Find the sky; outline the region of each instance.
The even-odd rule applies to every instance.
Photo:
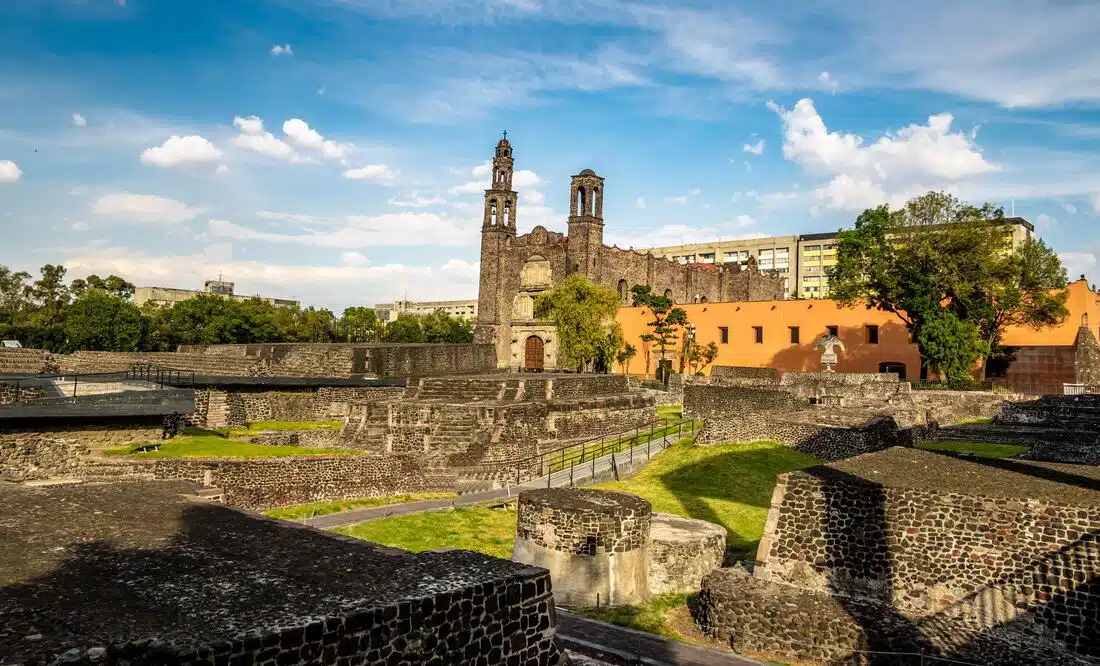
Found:
[[[1094,0],[806,0],[796,3],[678,0],[89,0],[2,0],[0,18],[0,265],[37,274],[41,264],[64,264],[70,278],[116,273],[138,285],[201,289],[204,280],[224,277],[241,293],[293,299],[334,310],[395,300],[476,299],[482,191],[489,185],[488,161],[504,129],[515,150],[519,233],[538,225],[565,232],[570,176],[590,167],[605,178],[605,243],[637,248],[721,239],[828,231],[850,226],[860,211],[937,189],[974,203],[992,202],[1028,219],[1061,256],[1070,275],[1100,279],[1100,7]]]

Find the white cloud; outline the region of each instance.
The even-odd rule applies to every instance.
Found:
[[[814,194],[830,208],[855,211],[884,203],[899,205],[910,197],[932,188],[945,188],[974,177],[998,170],[998,166],[988,162],[964,132],[950,132],[953,117],[947,113],[930,116],[927,125],[910,125],[866,145],[862,137],[841,132],[830,132],[809,98],[803,98],[790,111],[769,101],[768,106],[780,116],[784,132],[783,154],[785,158],[799,164],[813,174],[832,178],[829,182],[816,190]]]
[[[391,184],[395,178],[396,172],[387,165],[383,164],[375,164],[347,170],[343,174],[345,179],[374,181],[383,184]]]
[[[215,173],[219,175],[226,174],[229,170],[229,166],[222,164],[215,169]]]
[[[638,197],[635,201],[635,208],[640,209],[645,209],[647,206],[646,201],[644,197]]]
[[[169,168],[191,164],[204,164],[218,161],[222,156],[222,152],[207,139],[198,135],[182,136],[174,135],[165,141],[162,145],[149,148],[142,152],[140,159],[143,164]]]
[[[327,159],[339,161],[343,163],[348,154],[353,150],[353,145],[349,143],[339,143],[326,139],[303,120],[296,118],[292,118],[284,123],[282,128],[290,143],[300,148],[304,148],[318,151]]]
[[[75,126],[80,127],[87,127],[87,121],[85,117],[79,113],[74,112],[72,115],[72,121]]]
[[[735,217],[733,223],[735,227],[739,228],[743,228],[750,227],[756,224],[756,220],[751,216],[742,214]]]
[[[418,208],[439,205],[443,205],[449,203],[445,199],[435,196],[430,197],[420,196],[419,193],[414,193],[405,199],[390,198],[387,202],[391,205],[398,207]]]
[[[21,179],[23,171],[17,166],[15,162],[8,160],[0,160],[0,184],[17,182]]]
[[[750,153],[754,155],[760,155],[764,152],[765,144],[765,139],[760,139],[754,144],[744,144],[743,148],[743,152]]]
[[[1077,206],[1071,203],[1062,203],[1062,208],[1068,213],[1072,215],[1078,212]]]
[[[1035,226],[1044,231],[1049,231],[1057,227],[1058,223],[1057,219],[1045,213],[1041,213],[1036,217]]]
[[[344,264],[351,266],[362,266],[368,263],[367,257],[358,251],[348,251],[342,253],[341,256]]]
[[[476,244],[481,222],[426,212],[401,212],[370,216],[348,216],[323,227],[293,234],[262,231],[224,220],[212,219],[209,224],[209,231],[213,236],[237,240],[259,241],[351,250],[387,246],[416,246],[429,245],[452,246],[472,246]]]
[[[314,224],[319,221],[315,216],[307,214],[291,213],[264,211],[258,211],[254,215],[259,218],[307,224]]]
[[[839,85],[831,73],[827,71],[823,71],[818,75],[817,79],[822,88],[829,91],[833,94],[837,92]]]
[[[701,193],[701,189],[699,188],[693,188],[693,189],[689,191],[688,195],[691,196],[697,196]]]
[[[72,224],[71,229],[74,231],[86,231],[90,228],[88,224],[84,221],[77,221]]]
[[[681,205],[687,205],[688,201],[688,198],[685,194],[680,196],[669,196],[664,198],[665,203],[673,203]]]
[[[409,298],[418,300],[464,298],[475,298],[477,294],[477,266],[456,258],[441,264],[412,266],[399,264],[373,264],[313,265],[306,263],[285,264],[269,261],[234,259],[232,243],[210,243],[200,252],[184,255],[152,254],[121,247],[90,245],[76,251],[64,262],[73,274],[116,274],[138,285],[177,286],[201,288],[203,281],[221,274],[235,282],[238,293],[259,294],[271,297],[300,299],[304,304],[332,308],[338,313],[345,307],[353,305],[371,305],[400,298],[407,292]]]
[[[736,240],[765,237],[765,234],[757,233],[744,234],[744,226],[739,226],[736,221],[714,226],[693,226],[681,224],[668,224],[651,231],[633,231],[625,233],[609,229],[606,236],[608,242],[622,248],[634,248],[643,251],[648,248],[712,242],[720,240]]]
[[[293,54],[292,48],[289,43],[284,45],[276,45],[272,47],[270,51],[271,55],[276,56],[292,56]]]
[[[155,195],[146,195],[121,192],[105,194],[91,204],[90,210],[91,214],[114,219],[120,222],[132,224],[176,224],[193,219],[205,211],[203,209],[191,207],[180,201]]]
[[[1094,212],[1100,213],[1100,190],[1091,197],[1091,201],[1093,208]]]
[[[233,137],[232,142],[238,148],[270,157],[290,161],[296,157],[295,152],[291,146],[271,133],[264,131],[262,118],[254,116],[244,117],[234,117],[234,126],[241,130],[241,133]]]
[[[475,194],[481,194],[491,186],[492,161],[486,161],[468,169],[450,169],[456,175],[470,175],[473,179],[461,184],[450,187],[447,192],[452,195]],[[546,183],[532,170],[521,169],[513,173],[512,188],[520,195],[522,203],[538,205],[544,202],[545,196],[538,188]],[[536,206],[528,206],[524,208],[529,217],[534,212],[536,219],[541,219],[541,213],[548,209]]]
[[[1058,255],[1064,267],[1070,280],[1076,280],[1081,275],[1095,275],[1097,266],[1097,257],[1095,253],[1085,252],[1063,252]]]

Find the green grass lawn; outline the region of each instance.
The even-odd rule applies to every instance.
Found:
[[[483,507],[463,507],[452,510],[409,515],[361,523],[357,525],[335,529],[338,533],[415,552],[450,547],[475,551],[506,559],[511,559],[516,528],[517,515],[514,508],[494,509]]]
[[[295,520],[359,509],[413,502],[422,500],[443,499],[456,497],[455,493],[422,493],[386,497],[364,498],[358,498],[336,501],[322,502],[272,509],[264,512],[267,516],[288,520]]]
[[[677,514],[720,524],[728,530],[728,545],[738,557],[752,557],[761,536],[777,474],[818,463],[817,459],[774,443],[752,443],[695,448],[689,438],[672,446],[631,479],[603,484],[599,488],[636,494],[652,502],[654,511]],[[396,517],[363,523],[346,529],[345,534],[409,550],[423,550],[446,547],[462,548],[509,558],[515,531],[515,514],[482,507],[472,507],[450,511]]]
[[[668,612],[687,604],[688,595],[667,594],[658,596],[643,604],[576,609],[575,613],[583,617],[610,623],[681,641],[684,637],[672,627],[668,619]]]
[[[126,456],[136,458],[260,458],[326,455],[360,455],[361,451],[330,448],[309,448],[290,446],[274,446],[258,445],[226,438],[216,434],[207,434],[187,434],[161,441],[110,449],[104,452],[108,455]],[[140,447],[158,443],[160,447],[157,451],[139,452]]]
[[[948,452],[987,458],[1012,458],[1027,452],[1030,447],[1019,445],[1001,444],[982,442],[934,441],[919,444],[917,448],[934,451]]]
[[[714,446],[697,446],[689,439],[673,445],[630,479],[602,484],[597,488],[634,494],[651,501],[654,512],[671,513],[723,525],[728,530],[727,543],[736,556],[746,558],[754,556],[763,528],[778,474],[817,464],[820,460],[774,442],[739,443]]]
[[[229,436],[242,436],[253,435],[259,432],[268,431],[326,430],[339,431],[344,426],[344,421],[306,421],[302,422],[292,421],[260,421],[250,423],[248,427],[243,429],[225,429]]]

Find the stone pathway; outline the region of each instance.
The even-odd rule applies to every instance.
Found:
[[[533,488],[547,487],[547,477],[543,476],[520,486],[466,494],[447,499],[427,500],[362,509],[302,519],[296,521],[316,528],[327,529],[351,525],[370,520],[435,511],[447,510],[457,507],[478,505],[506,500],[516,496],[520,491]],[[676,440],[671,434],[645,444],[641,444],[628,451],[604,456],[582,464],[570,470],[566,469],[550,476],[549,485],[555,487],[590,485],[613,479],[612,459],[620,475],[640,469],[653,457]]]
[[[749,659],[724,651],[691,645],[686,643],[582,617],[558,610],[557,615],[557,634],[564,648],[611,664],[637,664],[651,666],[762,666],[762,662]]]

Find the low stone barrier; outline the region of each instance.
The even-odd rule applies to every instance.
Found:
[[[399,455],[343,455],[233,460],[227,459],[164,459],[135,461],[160,479],[191,480],[224,489],[226,503],[246,509],[260,510],[275,507],[363,497],[375,497],[430,492],[448,492],[454,489],[455,475],[443,471],[424,468],[415,456]]]
[[[651,519],[649,554],[649,593],[656,595],[672,593],[689,594],[699,591],[703,576],[722,566],[725,557],[727,532],[722,526],[700,520],[695,520],[670,514],[654,513]]]

